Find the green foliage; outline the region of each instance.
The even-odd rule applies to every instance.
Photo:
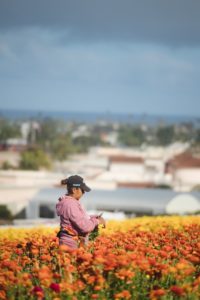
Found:
[[[31,149],[23,152],[21,156],[20,167],[21,169],[28,170],[38,170],[42,168],[49,169],[51,165],[48,157],[45,153],[45,152],[40,149]]]
[[[183,142],[191,141],[193,139],[195,131],[194,125],[192,123],[188,122],[189,123],[184,123],[179,126],[177,125],[174,126],[174,140],[180,141]]]
[[[127,146],[139,146],[145,141],[145,137],[144,133],[139,127],[123,126],[122,126],[119,131],[119,135],[118,139],[121,144]]]
[[[194,137],[194,143],[198,145],[200,145],[200,129],[198,129],[197,128],[196,133]]]
[[[61,135],[57,137],[53,140],[52,139],[51,146],[51,153],[54,158],[59,160],[61,161],[65,160],[68,156],[74,152],[74,147],[72,143],[71,136],[68,134],[64,135]]]
[[[6,161],[3,162],[1,168],[1,169],[6,170],[13,169],[13,167],[10,163],[10,162],[6,160]]]
[[[12,215],[9,209],[8,209],[6,205],[0,205],[0,219],[6,220],[10,220],[12,219]]]
[[[43,120],[40,123],[40,129],[36,136],[36,143],[42,146],[42,148],[46,151],[48,151],[52,141],[57,137],[59,130],[59,123],[58,121],[48,118]]]
[[[164,146],[169,144],[173,142],[174,134],[174,127],[172,126],[167,126],[165,127],[159,127],[157,130],[156,134],[158,142],[158,144],[162,145]]]
[[[94,241],[99,235],[99,230],[98,226],[96,226],[93,231],[89,234],[89,239],[90,241]]]
[[[72,153],[76,152],[74,147],[72,143],[71,134],[67,131],[69,130],[66,123],[63,122],[58,120],[55,120],[48,118],[43,120],[40,123],[40,129],[36,136],[36,144],[40,146],[43,151],[46,152],[55,159],[61,161],[67,159],[68,155]]]
[[[36,121],[39,126],[36,127],[32,126],[28,135],[28,145],[32,147],[36,147],[42,150],[46,155],[43,163],[37,161],[40,160],[37,154],[29,151],[27,154],[23,154],[21,164],[20,166],[26,169],[37,169],[44,166],[46,168],[49,163],[46,162],[47,155],[53,158],[51,159],[62,161],[67,159],[69,155],[77,153],[87,153],[90,147],[103,145],[104,146],[110,145],[104,136],[113,132],[116,132],[118,136],[118,142],[116,146],[139,147],[142,145],[160,145],[164,146],[176,141],[190,142],[193,148],[200,146],[200,128],[194,126],[194,123],[186,123],[170,125],[156,126],[125,124],[117,124],[117,127],[110,123],[85,124],[76,122],[69,122],[47,118],[40,119]],[[4,119],[0,119],[0,141],[3,145],[8,138],[20,137],[20,123],[16,123]],[[4,170],[12,168],[6,161],[3,165]],[[75,138],[70,134],[74,133]]]
[[[169,185],[165,184],[160,184],[156,186],[156,188],[163,189],[171,189],[171,187]]]
[[[93,135],[89,136],[80,136],[74,139],[73,142],[78,152],[87,152],[90,147],[93,146],[100,145],[101,143],[100,139],[98,135]]]
[[[14,138],[19,137],[21,136],[20,129],[18,125],[19,124],[12,123],[7,120],[3,119],[0,119],[0,140],[1,142],[5,142],[8,138]]]

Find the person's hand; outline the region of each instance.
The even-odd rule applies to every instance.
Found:
[[[100,216],[98,217],[99,223],[100,224],[104,225],[103,226],[103,228],[106,228],[106,222],[104,218]]]

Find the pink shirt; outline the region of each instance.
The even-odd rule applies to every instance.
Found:
[[[78,236],[84,236],[86,241],[87,234],[91,232],[99,223],[99,222],[96,216],[89,216],[81,205],[79,200],[77,200],[71,196],[65,195],[58,199],[59,201],[56,205],[56,211],[58,216],[60,216],[60,227],[63,228],[66,226],[71,228],[77,235]],[[77,248],[78,246],[77,242],[74,238],[74,237],[64,233],[62,233],[60,238],[59,243],[67,245],[72,248]]]

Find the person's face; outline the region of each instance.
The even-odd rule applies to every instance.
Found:
[[[78,200],[83,196],[84,192],[81,188],[73,188],[73,194],[74,198]]]

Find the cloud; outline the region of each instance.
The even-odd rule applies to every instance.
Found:
[[[63,34],[59,33],[37,28],[29,28],[27,29],[19,29],[12,32],[8,32],[0,35],[0,63],[5,66],[0,72],[3,76],[4,72],[12,67],[13,74],[17,76],[24,74],[25,79],[28,76],[40,78],[45,77],[55,79],[64,79],[79,80],[86,83],[101,82],[112,84],[112,82],[125,83],[129,83],[133,81],[145,81],[153,82],[152,74],[154,74],[157,81],[160,73],[164,82],[171,77],[190,76],[198,70],[200,56],[198,47],[188,52],[186,48],[181,48],[175,51],[167,47],[151,44],[125,42],[121,43],[112,42],[108,43],[99,42],[97,43],[93,42],[86,44],[77,43],[67,45],[58,42]]]
[[[10,0],[0,2],[0,87],[1,93],[0,108],[21,108],[61,110],[99,111],[163,113],[196,114],[200,111],[199,94],[200,62],[200,37],[199,33],[200,23],[199,13],[200,9],[200,1],[194,0],[139,0],[61,0],[57,1],[53,0]]]
[[[37,27],[66,32],[66,34],[63,38],[63,42],[76,41],[86,42],[90,41],[125,41],[137,43],[156,43],[174,46],[185,46],[199,45],[200,41],[200,37],[199,33],[200,23],[199,13],[200,9],[200,1],[194,0],[169,0],[165,1],[155,0],[124,0],[62,0],[58,1],[50,0],[37,0],[33,1],[21,0],[0,1],[0,26],[1,30],[9,30],[19,27]]]
[[[167,46],[147,43],[119,42],[98,42],[66,44],[60,42],[64,33],[36,27],[32,28],[20,28],[0,33],[0,81],[1,97],[0,104],[2,108],[15,106],[19,108],[31,107],[31,108],[59,110],[102,111],[129,112],[168,113],[177,111],[182,114],[200,112],[199,97],[200,57],[200,47],[179,47],[175,49]]]

